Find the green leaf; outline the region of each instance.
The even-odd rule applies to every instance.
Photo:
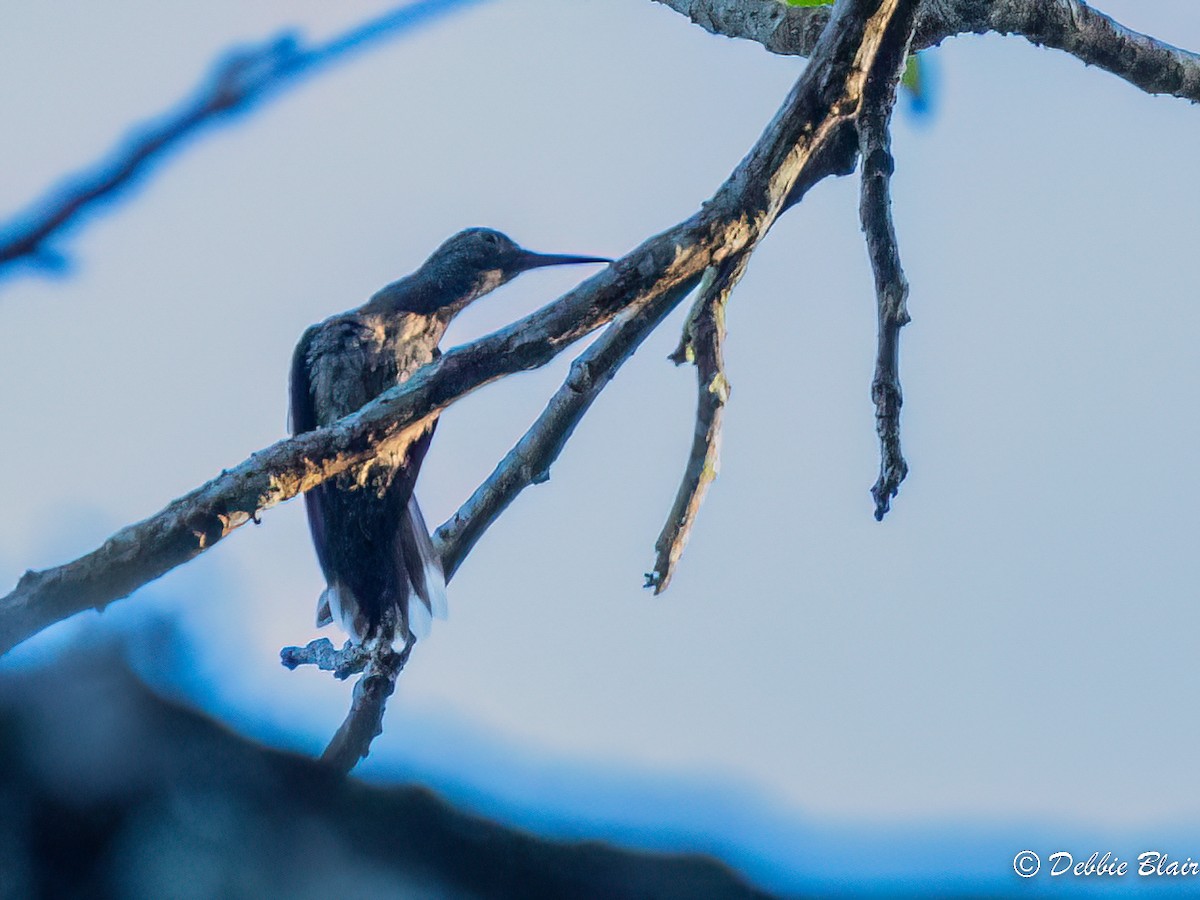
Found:
[[[912,54],[908,58],[900,83],[906,89],[918,100],[926,99],[925,94],[924,80],[921,61],[919,54]]]
[[[835,0],[785,0],[786,5],[801,7],[815,7],[828,5],[832,5]]]

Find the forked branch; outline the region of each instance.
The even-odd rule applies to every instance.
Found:
[[[441,555],[444,573],[449,580],[486,530],[526,487],[548,481],[550,469],[584,415],[618,370],[662,320],[691,290],[695,283],[693,278],[652,300],[622,313],[593,344],[572,363],[568,376],[538,418],[489,476],[451,518],[436,531],[434,542]]]
[[[752,251],[777,217],[823,177],[850,171],[854,152],[846,147],[847,119],[838,115],[802,158],[792,177],[772,184],[760,223],[743,245],[728,250],[727,257],[704,270],[714,274],[706,283],[685,327],[684,343],[677,353],[689,354],[696,363],[699,383],[696,438],[676,503],[657,545],[658,560],[646,583],[658,593],[665,589],[686,543],[699,508],[718,466],[721,414],[728,395],[722,356],[725,303],[744,272]],[[524,487],[549,479],[549,469],[584,414],[624,361],[691,288],[695,278],[677,283],[670,292],[629,307],[592,346],[573,363],[567,379],[532,426],[458,512],[437,531],[436,540],[448,579],[483,533]],[[377,680],[366,696],[379,696],[378,704],[359,702],[359,688],[366,690],[366,674],[355,688],[355,702],[340,732],[375,736],[382,728],[375,718],[395,682]],[[804,84],[804,78],[767,133],[706,209],[710,209],[740,176],[774,157],[761,151],[780,148],[762,146]],[[913,3],[881,20],[884,34],[874,36],[865,58],[887,41],[886,32],[903,35],[911,26]],[[866,70],[859,70],[857,91],[861,91]]]
[[[685,325],[681,342],[670,358],[677,365],[689,362],[695,364],[698,390],[695,427],[692,446],[676,498],[655,546],[656,558],[652,571],[646,574],[645,586],[659,595],[667,588],[684,549],[707,491],[719,469],[722,419],[730,388],[724,365],[725,315],[728,298],[744,272],[749,258],[748,252],[725,261],[721,266],[709,269]]]
[[[387,701],[394,692],[396,682],[411,654],[414,642],[411,638],[399,652],[387,644],[379,644],[370,651],[363,673],[354,686],[350,711],[321,756],[321,760],[342,773],[348,773],[364,758],[368,756],[371,743],[382,731],[382,723]]]

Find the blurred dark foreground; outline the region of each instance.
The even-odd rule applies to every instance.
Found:
[[[722,864],[706,857],[632,852],[597,842],[553,842],[457,811],[427,789],[412,787],[379,788],[337,776],[311,760],[257,746],[196,712],[160,697],[133,675],[118,652],[86,651],[44,670],[5,674],[0,680],[0,900],[37,897],[136,898],[454,898],[463,897],[730,898],[763,897]]]

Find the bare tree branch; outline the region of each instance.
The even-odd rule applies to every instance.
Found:
[[[376,736],[382,733],[382,721],[387,701],[394,691],[396,681],[408,660],[415,642],[411,637],[399,652],[384,642],[372,648],[364,672],[354,686],[350,711],[321,756],[321,760],[342,773],[350,772],[360,760],[368,756],[370,745]]]
[[[964,23],[973,26],[963,30],[979,32],[989,30],[1004,34],[1017,34],[1037,45],[1065,51],[1084,62],[1114,74],[1147,93],[1169,95],[1200,103],[1200,54],[1181,49],[1126,27],[1080,0],[1011,0],[989,4],[975,1],[984,22],[964,18]]]
[[[342,679],[359,672],[363,673],[354,686],[349,712],[322,755],[321,760],[345,775],[369,754],[370,744],[382,731],[382,723],[387,701],[394,691],[396,682],[411,654],[416,639],[411,634],[400,652],[395,650],[390,641],[378,640],[360,646],[348,641],[341,651],[336,651],[327,639],[312,641],[305,647],[285,647],[281,652],[281,662],[291,670],[300,665],[311,664]],[[394,634],[394,619],[383,633]]]
[[[449,579],[486,529],[525,487],[547,481],[549,467],[560,453],[581,418],[620,365],[691,285],[687,283],[678,297],[669,300],[653,318],[632,318],[612,324],[608,332],[573,364],[571,374],[536,421],[462,507],[438,529],[435,542],[441,551],[444,571]],[[851,124],[820,144],[799,171],[783,208],[796,204],[810,188],[826,176],[850,174],[857,154],[856,132]],[[749,248],[736,255],[738,265],[727,270],[733,275],[722,280],[725,295],[720,297],[722,333],[724,303],[743,272],[750,255]],[[703,463],[693,480],[686,473],[680,496],[699,492],[694,501],[697,509],[712,476],[700,483]],[[710,439],[700,452],[703,460],[712,450],[714,463],[719,426],[719,408],[711,407],[711,415],[717,420]],[[688,322],[692,323],[703,305],[709,315],[715,314],[717,294],[699,298]],[[685,528],[676,532],[675,561],[686,542],[696,510],[692,511]],[[710,412],[697,409],[705,422],[703,433],[708,434]],[[706,386],[713,384],[714,378],[705,379],[698,369],[698,375]],[[649,586],[658,585],[657,576],[647,575]],[[699,405],[708,410],[709,402],[702,394]],[[664,591],[670,573],[655,592]],[[705,328],[713,340],[717,340],[716,333]],[[723,362],[716,365],[723,379]],[[702,388],[709,397],[718,396]]]
[[[831,16],[831,6],[804,7],[787,5],[781,0],[654,0],[688,17],[691,21],[713,34],[756,41],[775,54],[809,56]]]
[[[1123,26],[1081,0],[923,0],[911,49],[923,50],[955,35],[992,32],[1022,36],[1036,45],[1062,50],[1086,63],[1108,71],[1151,94],[1166,94],[1200,103],[1200,54],[1184,50]],[[658,0],[712,33],[759,42],[772,53],[809,56],[830,13],[827,7],[790,7],[778,0]]]
[[[907,55],[911,33],[904,42],[890,42],[885,53],[881,53],[864,92],[863,106],[857,121],[862,161],[860,216],[874,278],[878,314],[877,357],[871,392],[876,409],[876,428],[880,443],[880,473],[872,491],[875,504],[875,519],[882,520],[908,471],[900,445],[900,412],[903,401],[899,370],[899,332],[910,320],[906,304],[909,286],[901,265],[891,209],[890,179],[895,167],[890,145],[890,119],[895,105],[897,89]]]
[[[899,331],[910,319],[906,305],[909,287],[901,266],[891,213],[890,176],[894,164],[886,120],[869,124],[862,122],[863,165],[860,216],[874,275],[878,313],[877,360],[870,393],[876,408],[876,428],[880,443],[880,473],[871,491],[875,504],[875,519],[882,520],[908,471],[900,444],[900,412],[903,401],[899,370]]]
[[[709,269],[697,300],[689,314],[679,346],[669,358],[678,365],[690,361],[696,366],[698,394],[693,443],[676,498],[655,546],[657,557],[652,571],[646,574],[645,586],[660,595],[667,587],[688,540],[698,512],[709,486],[719,470],[720,443],[723,412],[730,388],[725,372],[723,354],[725,331],[725,310],[729,296],[744,272],[749,259],[748,253],[727,260],[719,269]]]
[[[613,318],[621,309],[649,302],[697,278],[705,269],[754,246],[775,222],[812,159],[836,159],[822,150],[844,136],[844,126],[856,118],[866,78],[894,19],[911,15],[917,0],[841,0],[805,71],[758,142],[702,210],[673,228],[653,238],[550,305],[489,336],[450,351],[362,409],[332,425],[279,442],[176,501],[155,516],[118,532],[96,551],[63,566],[42,572],[27,572],[9,595],[0,599],[0,654],[50,624],[87,608],[100,608],[200,553],[266,509],[366,461],[401,430],[501,376],[541,366],[574,341]]]
[[[348,640],[341,650],[336,650],[327,638],[321,638],[310,642],[304,647],[289,646],[281,650],[281,662],[286,668],[293,670],[302,665],[316,665],[320,670],[332,672],[336,678],[344,679],[365,669],[370,657],[370,651]]]
[[[234,51],[218,62],[193,96],[176,111],[137,129],[131,138],[105,160],[72,177],[33,204],[31,211],[0,227],[0,269],[18,260],[31,261],[44,267],[61,268],[65,259],[49,246],[49,241],[77,222],[83,214],[132,183],[171,150],[203,128],[245,112],[285,86],[314,71],[318,67],[346,57],[383,38],[397,36],[433,18],[479,0],[420,0],[360,25],[326,43],[303,47],[296,34],[286,33],[260,46]]]

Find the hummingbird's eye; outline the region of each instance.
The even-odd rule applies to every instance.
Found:
[[[488,243],[494,245],[498,243],[498,237],[493,233],[485,233],[484,238]]]

